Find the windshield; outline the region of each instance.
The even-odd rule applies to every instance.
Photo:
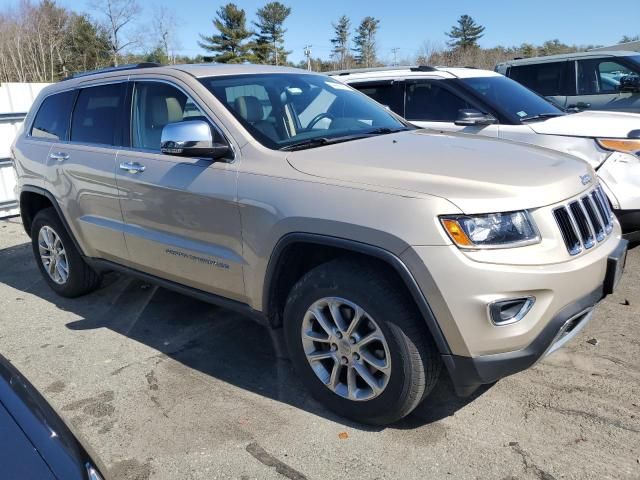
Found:
[[[210,77],[200,80],[244,126],[259,142],[272,149],[281,149],[302,143],[314,147],[339,139],[352,139],[406,129],[407,125],[382,106],[348,86],[325,76],[308,74],[276,73]]]
[[[550,116],[563,115],[564,112],[546,100],[517,82],[502,76],[464,78],[459,80],[469,87],[482,97],[491,107],[500,112],[514,122],[529,118],[542,118]]]

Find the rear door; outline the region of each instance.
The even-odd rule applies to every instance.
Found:
[[[128,131],[128,147],[118,153],[117,179],[126,229],[126,241],[130,257],[130,266],[149,274],[198,289],[240,300],[244,297],[242,246],[240,218],[236,197],[237,191],[236,162],[182,157],[160,153],[160,142],[163,127],[169,123],[187,121],[194,118],[207,120],[219,136],[215,123],[206,117],[186,89],[161,81],[145,81],[132,82],[130,127]]]
[[[499,132],[498,125],[459,126],[454,123],[459,118],[460,110],[473,109],[486,113],[485,108],[456,89],[449,85],[443,80],[429,79],[422,79],[418,80],[407,80],[405,98],[405,118],[412,123],[420,127],[444,131],[476,134],[497,137]]]
[[[592,58],[577,61],[577,77],[578,95],[572,103],[582,102],[589,105],[591,110],[612,110],[636,112],[640,110],[640,93],[619,92],[620,81],[622,77],[630,75],[640,75],[640,72],[629,65],[624,64],[622,60],[608,57],[604,58]]]
[[[568,96],[575,96],[575,69],[573,61],[559,61],[534,64],[516,65],[509,68],[507,76],[520,83],[539,94],[543,96],[561,108],[569,107]]]
[[[123,221],[115,179],[115,161],[117,148],[122,144],[122,122],[124,107],[126,82],[113,82],[82,87],[76,93],[68,139],[54,143],[49,153],[48,164],[48,184],[58,201],[75,236],[88,256],[121,262],[128,256],[123,233]]]

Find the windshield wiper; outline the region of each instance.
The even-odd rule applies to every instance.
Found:
[[[535,115],[528,116],[520,118],[520,121],[523,122],[543,119],[566,115],[567,114],[563,112],[561,113],[543,113]]]
[[[407,126],[395,129],[387,127],[381,127],[371,130],[367,130],[360,133],[355,133],[348,135],[336,137],[319,137],[307,139],[284,146],[279,149],[282,151],[291,151],[307,149],[332,144],[365,138],[375,135],[388,134],[408,130]]]

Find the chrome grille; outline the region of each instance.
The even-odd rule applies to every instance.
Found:
[[[567,249],[571,255],[576,255],[585,250],[592,248],[597,242],[602,242],[613,229],[613,214],[607,198],[601,187],[597,185],[595,189],[578,199],[558,208],[554,209],[553,213],[560,230]]]

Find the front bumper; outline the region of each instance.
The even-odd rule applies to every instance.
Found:
[[[607,260],[607,270],[604,281],[600,286],[588,294],[566,306],[555,315],[529,345],[524,348],[510,352],[470,357],[451,354],[441,356],[448,370],[457,394],[463,396],[469,395],[482,384],[492,383],[502,378],[529,368],[542,358],[558,349],[578,334],[590,321],[596,304],[616,288],[626,261],[627,241],[622,239]]]

